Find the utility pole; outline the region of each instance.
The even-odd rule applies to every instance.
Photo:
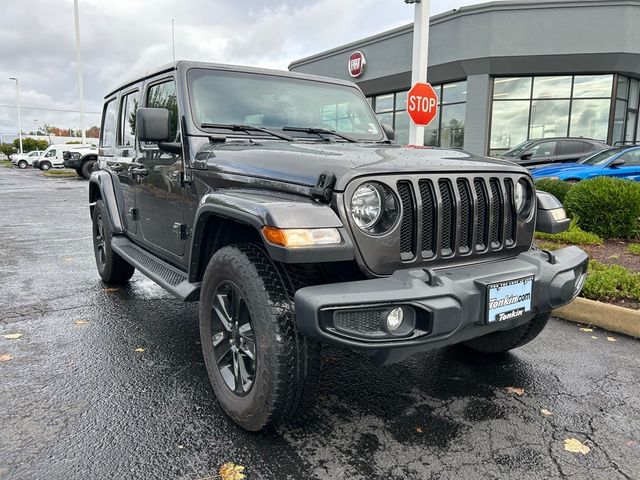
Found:
[[[20,102],[19,87],[19,83],[18,78],[14,77],[8,78],[15,81],[16,85],[17,108],[18,116],[18,130],[19,140],[20,154],[24,153],[23,152],[22,130],[21,123],[21,113]]]
[[[80,123],[82,135],[82,144],[86,143],[84,108],[83,85],[83,68],[80,45],[80,34],[79,19],[78,0],[74,0],[75,30],[76,52],[77,62],[78,84],[80,104]]]
[[[413,37],[412,77],[411,82],[412,86],[418,83],[426,83],[427,79],[429,36],[429,22],[430,0],[405,0],[405,3],[415,5],[415,9]],[[409,127],[409,145],[424,146],[424,127],[416,125],[412,120]]]
[[[175,38],[174,23],[174,19],[171,19],[171,24],[172,44],[172,51],[173,61],[174,69],[176,65],[175,46]]]

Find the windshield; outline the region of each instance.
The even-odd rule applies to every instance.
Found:
[[[512,149],[508,151],[503,154],[503,157],[513,157],[518,156],[523,152],[536,141],[532,140],[529,140],[522,143],[518,145]]]
[[[597,165],[601,165],[605,163],[611,159],[611,157],[619,153],[623,149],[619,148],[611,148],[597,153],[586,158],[578,162],[582,164],[594,166]]]
[[[211,124],[248,125],[272,129],[287,127],[313,128],[330,130],[362,140],[379,140],[383,138],[379,125],[368,103],[359,90],[347,86],[271,75],[203,69],[190,69],[187,75],[190,92],[191,109],[196,125]],[[315,139],[319,136],[303,132],[284,131],[289,135]]]

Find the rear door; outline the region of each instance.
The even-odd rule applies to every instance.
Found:
[[[185,203],[185,192],[181,185],[181,174],[184,167],[182,155],[170,153],[160,150],[156,143],[145,142],[138,145],[136,160],[133,170],[133,176],[137,182],[136,191],[136,199],[139,216],[140,239],[149,247],[176,264],[181,264],[185,249],[187,233],[183,223]],[[145,87],[143,103],[146,107],[169,109],[171,124],[171,138],[179,141],[178,124],[178,112],[175,81],[172,75],[154,79]]]
[[[562,140],[558,142],[556,160],[558,162],[575,162],[589,153],[593,151],[593,146],[587,142],[579,140]]]

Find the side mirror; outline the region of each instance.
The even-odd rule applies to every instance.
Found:
[[[540,191],[536,191],[537,201],[537,216],[535,230],[542,233],[556,234],[568,230],[570,223],[570,219],[566,217],[566,213],[560,201],[554,196],[546,192]]]
[[[162,108],[139,108],[136,112],[136,132],[138,139],[142,142],[166,142],[170,140],[170,119],[168,109]]]
[[[620,158],[618,158],[612,162],[609,166],[609,167],[614,168],[624,166],[626,163],[626,161]]]
[[[526,152],[528,153],[523,153],[520,157],[521,160],[527,160],[533,157],[533,152]]]
[[[386,136],[389,140],[395,140],[395,133],[392,127],[386,124],[383,124],[382,127],[384,132]]]

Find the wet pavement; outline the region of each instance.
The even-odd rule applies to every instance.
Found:
[[[608,479],[640,478],[640,341],[600,331],[584,332],[576,325],[554,319],[536,341],[505,356],[487,357],[449,349],[418,355],[400,364],[379,368],[372,366],[361,354],[325,348],[319,400],[315,409],[300,425],[257,434],[245,433],[226,418],[218,406],[208,380],[200,351],[196,304],[181,304],[137,272],[128,287],[115,290],[104,287],[96,273],[92,251],[86,180],[47,178],[30,169],[23,171],[0,168],[0,479],[214,479],[225,461],[244,466],[247,479],[545,479],[549,478]],[[587,454],[565,451],[565,440],[575,438],[591,449]],[[10,340],[1,336],[22,333],[21,338]]]

